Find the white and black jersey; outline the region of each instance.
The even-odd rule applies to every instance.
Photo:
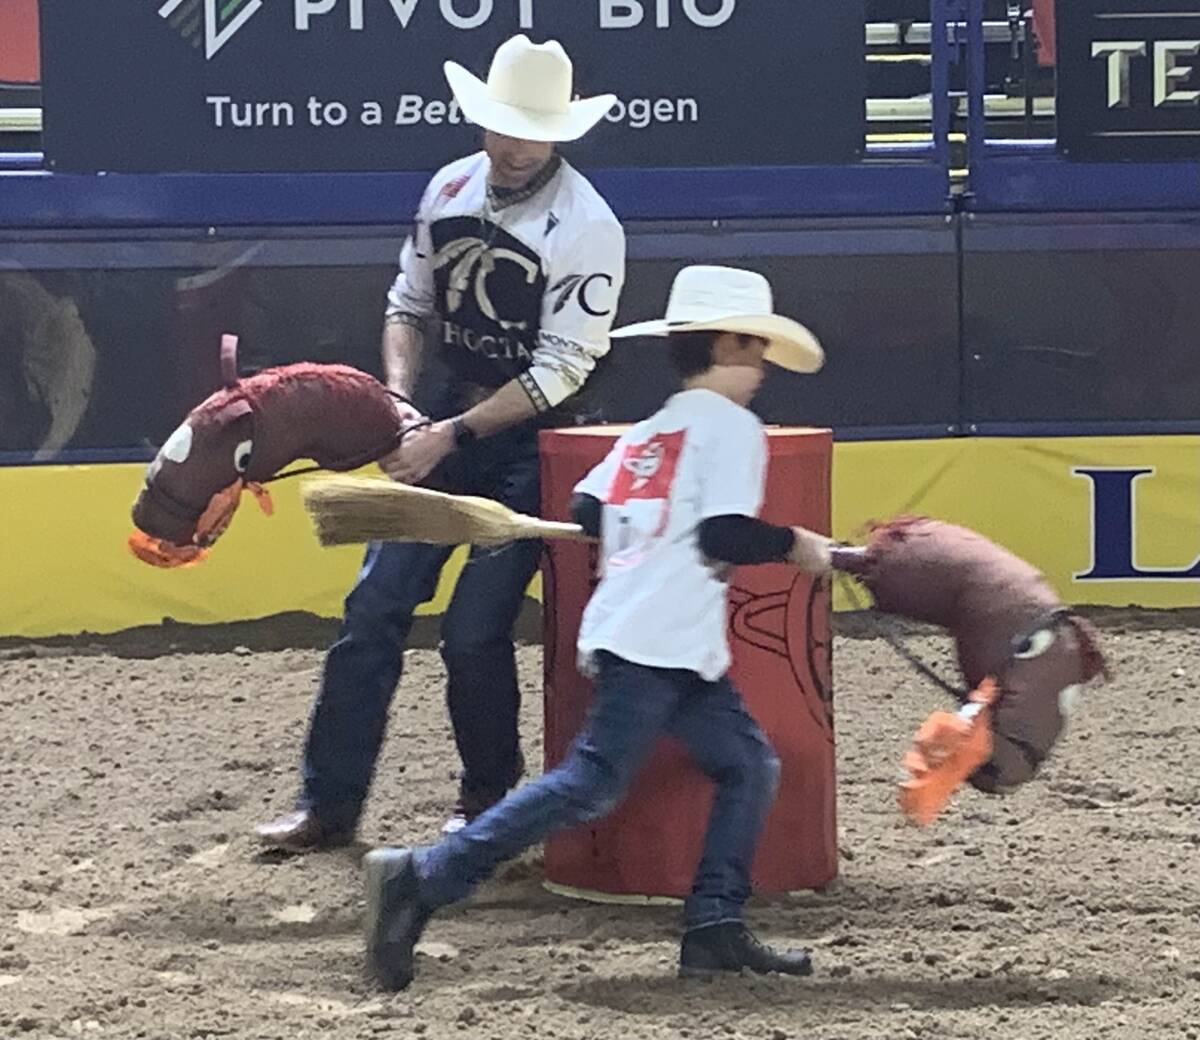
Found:
[[[625,241],[622,226],[589,181],[558,157],[527,188],[504,194],[488,187],[489,158],[481,152],[446,166],[433,177],[420,204],[413,233],[401,253],[401,270],[388,295],[387,320],[419,321],[436,314],[440,320],[439,339],[443,360],[458,380],[484,388],[496,388],[517,377],[539,413],[549,411],[579,390],[599,359],[609,350],[609,334],[624,281]]]

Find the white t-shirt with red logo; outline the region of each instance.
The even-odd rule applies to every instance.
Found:
[[[590,672],[592,654],[603,649],[634,663],[655,667],[687,669],[712,682],[726,672],[731,661],[727,637],[725,565],[705,560],[699,546],[699,526],[704,519],[729,514],[757,516],[762,504],[767,459],[766,432],[755,414],[713,391],[692,388],[673,395],[659,412],[625,432],[605,459],[574,489],[602,501],[600,581],[584,613],[578,643],[580,666]]]

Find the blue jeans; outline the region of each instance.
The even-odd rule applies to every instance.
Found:
[[[311,715],[302,768],[303,783],[297,807],[312,809],[327,828],[353,828],[361,812],[385,734],[389,706],[402,674],[403,654],[416,607],[433,596],[451,547],[409,543],[375,543],[369,547],[356,583],[347,598],[339,636],[326,657],[320,689]],[[503,546],[473,547],[441,624],[441,652],[447,671],[447,704],[463,768],[462,793],[490,801],[500,797],[517,780],[519,756],[518,712],[520,699],[512,632],[529,583],[539,564],[541,542],[527,539]],[[539,509],[539,465],[535,438],[528,430],[517,430],[478,442],[449,458],[430,484],[444,490],[492,497],[519,511],[536,515]]]
[[[556,830],[601,818],[617,804],[660,736],[669,732],[682,740],[701,769],[716,783],[716,791],[692,892],[685,904],[685,923],[690,928],[739,919],[750,892],[750,869],[760,832],[775,795],[780,761],[727,678],[709,683],[691,671],[642,666],[602,652],[594,703],[587,721],[563,762],[554,770],[516,790],[461,831],[416,854],[422,900],[435,908],[463,899],[500,864]]]

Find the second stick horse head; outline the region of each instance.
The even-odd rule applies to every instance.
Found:
[[[874,526],[865,549],[838,550],[834,565],[859,577],[870,590],[880,611],[941,626],[953,636],[965,687],[962,697],[987,685],[991,726],[991,754],[967,779],[977,789],[998,794],[1032,780],[1064,731],[1066,720],[1078,702],[1084,685],[1098,675],[1108,676],[1093,628],[1064,605],[1041,573],[1030,564],[970,529],[923,517],[905,517]]]

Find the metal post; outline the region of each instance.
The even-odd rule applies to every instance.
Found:
[[[968,155],[970,168],[974,171],[985,158],[987,153],[987,134],[985,104],[986,75],[985,70],[986,54],[984,36],[984,0],[968,0],[967,11],[967,35]]]
[[[1025,137],[1031,139],[1034,135],[1034,96],[1036,69],[1032,15],[1032,9],[1028,9],[1023,12],[1022,24],[1022,56],[1023,72]]]
[[[931,114],[935,161],[939,163],[946,176],[947,191],[949,191],[950,149],[949,144],[950,122],[950,78],[949,71],[951,56],[948,35],[948,0],[930,0],[931,41]]]

